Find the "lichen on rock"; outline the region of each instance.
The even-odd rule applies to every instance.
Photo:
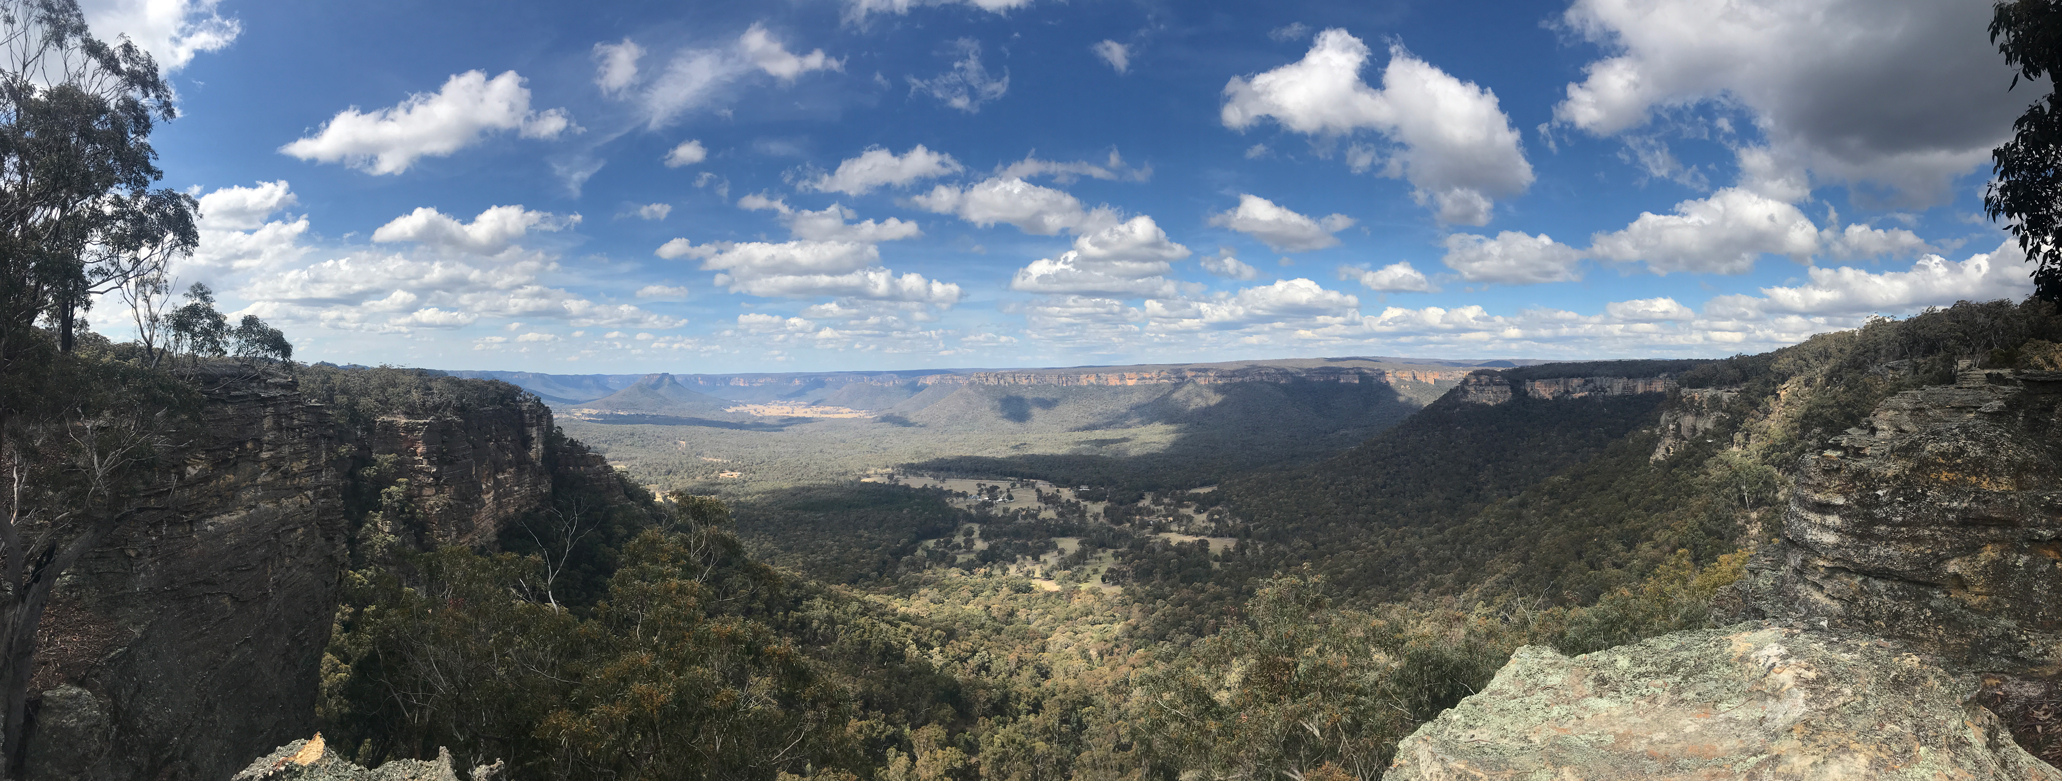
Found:
[[[1973,701],[1979,683],[1969,676],[1952,673],[1896,643],[1853,633],[1816,631],[1755,621],[1724,629],[1683,632],[1572,658],[1541,647],[1522,647],[1487,687],[1402,740],[1386,781],[1450,779],[1813,779],[2013,779],[2017,781],[2062,781],[2062,773],[2017,747],[1995,715]]]
[[[441,749],[436,760],[394,760],[372,769],[361,767],[342,758],[326,746],[321,734],[310,739],[294,741],[255,761],[234,776],[230,781],[459,781],[449,751]],[[497,762],[473,768],[469,776],[470,781],[494,781],[502,776],[503,764]]]

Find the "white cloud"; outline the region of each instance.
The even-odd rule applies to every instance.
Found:
[[[1151,165],[1135,168],[1127,167],[1117,150],[1112,150],[1105,163],[1100,164],[1083,161],[1062,162],[1039,159],[1033,153],[1022,160],[997,169],[993,176],[997,178],[1015,178],[1028,179],[1038,176],[1052,176],[1057,183],[1066,184],[1084,176],[1105,181],[1148,181],[1152,173]]]
[[[1355,224],[1353,219],[1337,213],[1316,220],[1278,205],[1267,199],[1249,194],[1241,194],[1239,206],[1232,210],[1213,215],[1208,224],[1245,233],[1261,241],[1277,252],[1302,252],[1336,246],[1340,241],[1332,234]]]
[[[1269,285],[1246,288],[1234,294],[1199,300],[1154,300],[1145,302],[1144,313],[1153,322],[1153,329],[1163,331],[1182,331],[1203,328],[1279,328],[1343,323],[1359,306],[1357,297],[1324,288],[1312,280],[1299,278],[1277,281]]]
[[[787,81],[792,81],[804,73],[821,70],[843,71],[843,58],[830,58],[820,48],[801,56],[791,53],[761,25],[755,23],[739,38],[738,47],[746,59],[765,73]]]
[[[388,325],[404,327],[443,328],[458,328],[470,325],[477,321],[479,316],[473,313],[449,311],[431,307],[414,311],[407,315],[389,320]]]
[[[1300,40],[1310,35],[1311,28],[1307,25],[1300,22],[1295,22],[1269,31],[1268,36],[1272,41],[1285,42]]]
[[[1581,278],[1576,268],[1583,254],[1555,241],[1545,234],[1534,236],[1518,232],[1504,231],[1494,238],[1471,234],[1450,234],[1443,242],[1447,252],[1442,261],[1468,281],[1510,284],[1532,284],[1575,280]]]
[[[1814,175],[1834,181],[1880,185],[1897,190],[1906,202],[1930,204],[1946,199],[1952,181],[1987,160],[2028,100],[2022,93],[2006,91],[2013,74],[1982,32],[1992,13],[1988,3],[1929,0],[1744,0],[1720,3],[1697,0],[1576,0],[1563,15],[1564,26],[1605,48],[1609,55],[1587,66],[1582,81],[1569,84],[1556,119],[1599,135],[1612,135],[1646,123],[1654,110],[1706,102],[1743,108],[1775,149],[1805,164]]]
[[[1407,262],[1400,262],[1373,270],[1344,267],[1339,268],[1340,278],[1357,280],[1366,289],[1381,292],[1431,292],[1430,279]]]
[[[1027,233],[1037,235],[1054,235],[1064,231],[1087,232],[1117,223],[1116,214],[1105,206],[1087,211],[1078,199],[1062,191],[1032,184],[1018,178],[992,178],[964,189],[948,185],[939,185],[930,192],[910,199],[915,205],[936,213],[957,215],[962,220],[984,227],[999,223],[1012,224]]]
[[[1240,280],[1251,280],[1257,278],[1259,272],[1254,267],[1239,260],[1235,257],[1232,249],[1228,247],[1220,247],[1218,253],[1201,259],[1200,264],[1204,270],[1212,275]]]
[[[963,57],[954,63],[952,70],[927,80],[910,77],[911,93],[924,92],[944,102],[951,107],[969,113],[977,113],[982,104],[1000,98],[1008,91],[1009,79],[1007,71],[999,78],[992,77],[980,61],[981,47],[980,42],[964,37],[955,44]]]
[[[1234,77],[1225,86],[1221,120],[1228,129],[1244,130],[1269,117],[1295,132],[1331,137],[1346,136],[1363,129],[1374,130],[1396,145],[1381,173],[1410,182],[1420,203],[1432,205],[1442,222],[1486,225],[1494,198],[1517,195],[1527,189],[1535,177],[1519,146],[1519,137],[1491,91],[1460,80],[1392,45],[1381,89],[1372,89],[1358,75],[1372,53],[1362,41],[1337,28],[1321,32],[1304,60],[1247,78]],[[1374,155],[1364,151],[1355,168],[1372,167]]]
[[[626,37],[621,43],[597,43],[593,50],[593,58],[597,65],[596,84],[606,94],[613,95],[620,94],[635,82],[638,75],[638,63],[645,52],[643,48]]]
[[[914,273],[896,274],[878,266],[879,252],[872,244],[838,241],[808,241],[693,244],[684,239],[674,239],[656,251],[662,259],[701,258],[703,269],[719,271],[714,282],[734,292],[764,297],[801,297],[826,296],[910,302],[946,306],[957,302],[962,293],[958,285],[931,280]]]
[[[180,261],[179,266],[203,270],[281,269],[297,261],[310,250],[300,243],[310,225],[305,216],[283,220],[271,220],[272,215],[298,204],[286,181],[280,180],[250,187],[232,186],[209,192],[199,199],[201,214],[196,226],[200,242],[192,255]]]
[[[375,175],[403,173],[422,157],[444,157],[479,142],[489,131],[515,130],[524,138],[551,139],[576,128],[564,109],[530,110],[530,93],[514,70],[489,79],[482,70],[453,75],[437,93],[415,93],[396,106],[364,114],[354,107],[337,114],[316,134],[285,145],[278,151],[305,160],[333,163],[338,161]]]
[[[1035,0],[848,0],[848,16],[859,20],[869,13],[907,14],[914,7],[949,5],[966,5],[993,13],[1000,14],[1030,5]]]
[[[1091,51],[1113,68],[1119,75],[1128,72],[1129,60],[1129,50],[1127,46],[1112,40],[1105,39],[1091,46]]]
[[[1908,257],[1931,249],[1930,245],[1909,230],[1900,228],[1882,229],[1852,223],[1841,230],[1831,227],[1822,230],[1820,235],[1824,248],[1832,257],[1843,259],[1894,257]]]
[[[688,288],[684,286],[649,285],[639,289],[636,293],[636,297],[642,299],[646,298],[675,300],[687,298],[690,292]]]
[[[539,343],[560,341],[562,338],[554,334],[543,333],[539,332],[529,332],[516,337],[514,341],[521,343]]]
[[[707,149],[697,140],[688,140],[674,147],[664,159],[664,164],[670,168],[677,168],[697,164],[704,161],[707,157]]]
[[[1014,291],[1110,296],[1161,297],[1176,295],[1178,287],[1163,275],[1171,272],[1171,262],[1189,256],[1187,247],[1171,241],[1151,217],[1141,215],[1119,224],[1078,237],[1073,249],[1054,259],[1040,259],[1019,270],[1010,283]]]
[[[870,244],[921,237],[922,231],[915,222],[892,218],[880,222],[870,219],[856,223],[848,222],[858,217],[858,213],[837,203],[818,211],[792,209],[782,200],[768,198],[762,194],[751,194],[739,199],[738,205],[745,210],[765,210],[778,212],[795,239],[819,242],[853,242]]]
[[[661,203],[653,203],[637,207],[633,214],[643,219],[655,221],[662,221],[668,217],[673,207],[669,204]]]
[[[863,195],[883,186],[902,186],[922,179],[935,178],[961,172],[962,166],[949,155],[930,150],[920,143],[899,157],[882,146],[869,148],[856,157],[843,161],[835,171],[804,184],[804,188],[824,192],[840,192],[855,196]]]
[[[419,207],[411,213],[388,222],[373,233],[372,240],[377,243],[411,241],[458,252],[492,256],[505,250],[532,230],[559,231],[578,224],[579,215],[563,216],[528,210],[519,205],[492,207],[482,212],[470,223],[463,223],[430,207]]]
[[[1624,230],[1593,235],[1591,254],[1602,259],[1620,262],[1644,262],[1656,275],[1677,272],[1736,274],[1748,272],[1762,254],[1782,254],[1803,262],[1819,249],[1819,232],[1815,225],[1795,206],[1739,188],[1725,188],[1707,198],[1680,202],[1672,215],[1642,214]]]
[[[240,20],[222,17],[217,10],[220,0],[85,0],[80,3],[89,27],[97,37],[110,42],[124,34],[154,58],[161,72],[168,74],[183,68],[199,53],[220,50],[230,45],[241,33]]]
[[[740,82],[755,73],[770,75],[785,84],[793,82],[804,74],[819,71],[842,71],[844,59],[830,57],[818,48],[803,56],[792,53],[760,24],[754,24],[729,45],[684,49],[673,54],[664,67],[646,80],[642,71],[631,73],[615,95],[633,101],[644,114],[648,128],[661,128],[684,114],[714,106],[726,99]]]
[[[1634,322],[1687,321],[1694,318],[1694,312],[1670,297],[1651,298],[1607,303],[1606,312],[1609,316],[1617,320]]]
[[[2009,239],[1992,252],[1977,254],[1956,263],[1932,254],[1918,259],[1908,271],[1874,273],[1850,267],[1808,269],[1809,282],[1800,286],[1761,288],[1763,298],[1725,297],[1721,305],[1760,311],[1817,315],[1849,315],[1869,313],[1907,314],[1929,306],[1946,306],[1960,300],[2019,299],[2033,291],[2024,254],[2015,241]]]

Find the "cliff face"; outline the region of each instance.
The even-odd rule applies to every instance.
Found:
[[[1978,671],[2052,678],[2062,671],[2062,445],[2055,436],[2062,421],[2062,373],[1962,371],[1956,384],[1905,392],[1883,402],[1865,426],[1851,430],[1801,467],[1780,543],[1757,560],[1751,581],[1754,601],[1764,613],[1861,630],[1902,640]]]
[[[1659,428],[1660,438],[1650,460],[1656,462],[1666,459],[1691,441],[1703,436],[1727,421],[1730,416],[1725,410],[1739,394],[1735,391],[1719,389],[1683,389],[1673,403],[1663,410]]]
[[[38,705],[28,745],[30,779],[226,778],[251,757],[311,730],[320,655],[330,633],[345,531],[336,473],[329,462],[336,445],[325,410],[306,402],[289,379],[220,376],[207,378],[203,436],[186,455],[178,487],[148,501],[170,509],[128,523],[62,579],[42,626],[38,667],[30,690]]]
[[[502,521],[544,506],[549,500],[551,483],[545,464],[545,442],[553,421],[546,406],[527,396],[512,404],[430,416],[392,415],[377,420],[368,445],[374,455],[394,454],[401,457],[401,476],[409,480],[409,494],[423,514],[428,538],[420,542],[433,545],[477,545],[492,540]]]
[[[1652,393],[1667,393],[1676,389],[1675,381],[1666,377],[1638,378],[1610,377],[1579,377],[1521,380],[1515,380],[1500,372],[1492,371],[1477,371],[1465,376],[1452,392],[1457,400],[1466,403],[1495,405],[1505,403],[1518,396],[1544,400],[1560,400],[1591,397],[1625,396]]]

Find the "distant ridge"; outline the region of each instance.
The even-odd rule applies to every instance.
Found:
[[[574,406],[573,411],[687,417],[722,418],[734,402],[694,391],[684,386],[672,374],[660,373],[645,376],[629,386],[608,396]]]
[[[1036,386],[1210,384],[1230,382],[1289,382],[1296,381],[1437,383],[1443,386],[1476,369],[1530,366],[1542,361],[1519,359],[1456,360],[1375,356],[1346,356],[1322,358],[1278,359],[1176,364],[1108,365],[1011,369],[958,368],[925,370],[665,375],[683,390],[731,403],[800,403],[882,410],[939,385]],[[451,375],[499,380],[515,384],[560,408],[587,407],[658,375],[554,375],[531,372],[459,371]]]

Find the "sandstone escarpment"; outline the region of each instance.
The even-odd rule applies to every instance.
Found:
[[[37,709],[27,744],[30,779],[225,778],[254,756],[312,729],[320,653],[330,633],[345,531],[333,456],[336,446],[326,411],[305,401],[290,378],[225,369],[200,377],[206,398],[199,438],[185,452],[177,487],[143,502],[168,508],[128,522],[61,580],[39,636],[41,651],[31,693]]]
[[[1864,426],[1851,430],[1802,464],[1780,542],[1757,561],[1749,584],[1763,613],[1897,638],[1974,670],[2051,678],[2062,671],[2062,444],[2054,437],[2062,423],[2062,374],[1964,371],[1956,384],[1906,392],[1886,400]]]
[[[424,521],[422,544],[475,546],[491,540],[506,520],[547,505],[552,484],[546,467],[545,449],[552,422],[549,410],[534,398],[523,396],[508,404],[423,415],[390,415],[377,419],[368,444],[372,455],[400,455],[399,476],[408,480],[408,490]]]
[[[1704,389],[1683,389],[1677,398],[1663,411],[1659,428],[1660,436],[1650,460],[1656,462],[1664,460],[1691,442],[1713,431],[1731,417],[1725,410],[1739,394],[1731,390],[1702,388]]]
[[[1602,376],[1516,380],[1499,371],[1478,370],[1464,377],[1451,393],[1458,402],[1493,405],[1505,403],[1519,396],[1543,400],[1561,400],[1594,397],[1626,396],[1653,393],[1666,393],[1676,389],[1675,381],[1666,377],[1631,378]]]
[[[1520,649],[1483,691],[1462,701],[1400,743],[1386,781],[1501,778],[1578,779],[1785,779],[1824,781],[1900,778],[2062,781],[2062,774],[2015,745],[1995,715],[1974,702],[1978,681],[1949,672],[1891,642],[1853,633],[1810,631],[1764,623],[1669,635],[1571,659],[1539,646]]]

